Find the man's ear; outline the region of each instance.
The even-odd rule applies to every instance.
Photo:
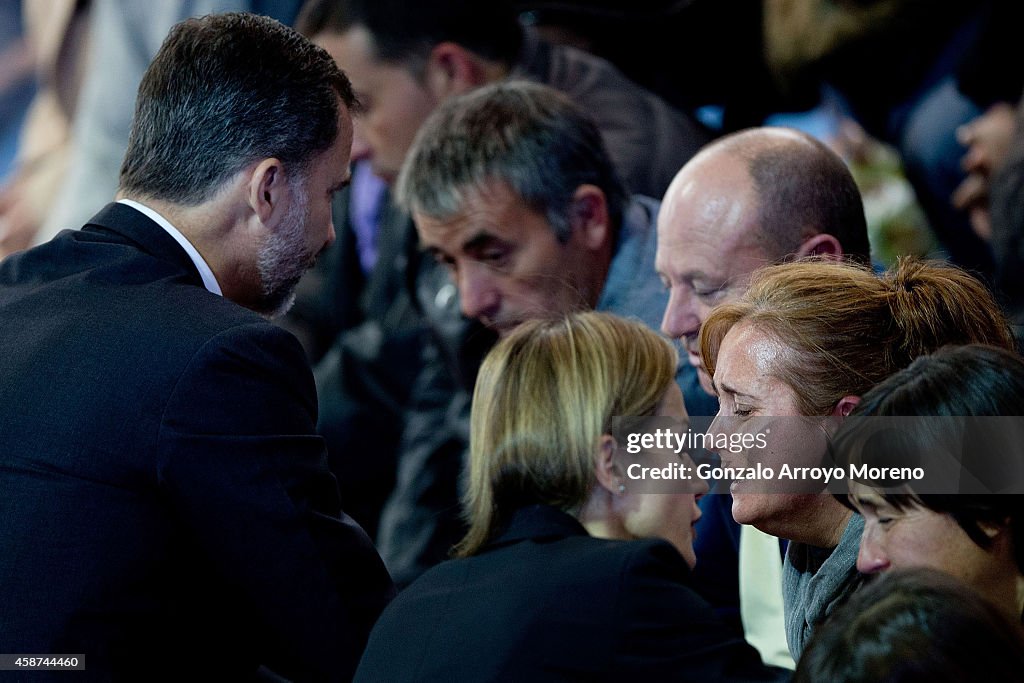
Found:
[[[609,214],[606,196],[601,189],[593,185],[586,184],[578,187],[574,193],[570,213],[570,220],[573,234],[579,236],[587,248],[593,250],[599,250],[611,241],[612,232],[611,219]]]
[[[841,259],[843,255],[843,249],[838,239],[832,235],[825,233],[820,233],[810,237],[803,241],[795,254],[795,258],[799,259],[806,256],[819,256],[837,260]]]
[[[619,467],[615,460],[615,454],[618,446],[613,436],[604,434],[600,438],[597,449],[595,467],[596,478],[599,485],[613,495],[618,495],[622,493],[623,482]]]
[[[286,210],[286,203],[291,200],[282,162],[275,158],[267,158],[256,164],[251,173],[249,179],[247,198],[251,209],[263,225],[270,227],[274,225],[279,218]]]
[[[832,416],[837,417],[848,417],[856,406],[860,403],[861,399],[859,396],[849,395],[839,400],[833,409]]]
[[[449,97],[466,93],[493,80],[493,66],[471,51],[453,42],[447,41],[434,46],[430,53],[425,71],[425,79],[427,88],[439,103]]]

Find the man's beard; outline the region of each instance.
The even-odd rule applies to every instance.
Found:
[[[263,291],[259,311],[271,318],[285,314],[295,302],[295,287],[303,275],[315,262],[316,254],[310,254],[306,247],[306,231],[309,220],[308,194],[303,187],[303,178],[289,184],[292,200],[287,213],[277,231],[270,234],[259,251],[257,269]]]

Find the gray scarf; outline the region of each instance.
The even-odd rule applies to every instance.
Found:
[[[848,523],[837,547],[833,549],[823,549],[799,543],[790,543],[783,566],[782,583],[785,625],[788,645],[794,660],[798,660],[814,629],[864,581],[856,568],[856,560],[864,524],[863,518],[855,513]]]

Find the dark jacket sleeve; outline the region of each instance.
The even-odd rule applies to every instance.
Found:
[[[424,349],[423,369],[412,390],[411,405],[400,447],[396,485],[383,510],[378,537],[381,553],[398,586],[406,586],[431,567],[448,558],[451,548],[465,534],[465,526],[461,520],[459,502],[459,484],[468,442],[469,396],[458,384],[448,365],[440,359],[438,346],[429,343]]]
[[[495,335],[480,324],[461,315],[457,291],[447,272],[429,256],[421,253],[417,259],[410,258],[409,288],[415,293],[412,297],[428,326],[418,376],[412,389],[398,456],[396,486],[383,510],[378,535],[378,547],[398,586],[407,585],[430,567],[448,558],[452,546],[462,538],[466,529],[460,517],[460,482],[467,454],[471,393],[480,363],[495,341]]]
[[[247,634],[258,647],[268,668],[294,680],[349,680],[374,622],[393,592],[391,581],[367,535],[340,510],[336,482],[327,469],[323,440],[315,435],[316,405],[311,373],[296,338],[266,323],[235,327],[214,337],[195,354],[166,405],[158,442],[159,484],[162,495],[198,546],[231,595],[226,597],[241,610],[237,623],[248,625]]]

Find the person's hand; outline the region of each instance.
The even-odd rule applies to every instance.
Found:
[[[1015,107],[1008,103],[1001,102],[994,105],[981,116],[957,129],[957,140],[969,150],[962,160],[963,169],[969,173],[980,173],[990,176],[1003,165],[1015,127]]]
[[[1007,103],[997,103],[981,116],[957,129],[957,140],[968,149],[961,163],[968,176],[955,190],[951,199],[956,208],[967,211],[973,230],[986,241],[991,238],[991,229],[988,202],[989,187],[992,176],[1004,163],[1015,128],[1015,108]]]
[[[989,203],[989,192],[990,178],[980,173],[970,173],[956,189],[952,197],[953,204],[956,208],[966,211],[972,230],[981,238],[986,241],[990,241],[992,233]]]

